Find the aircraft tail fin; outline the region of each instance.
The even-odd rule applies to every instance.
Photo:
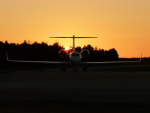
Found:
[[[75,37],[75,35],[72,36],[74,37],[49,37],[52,38],[72,38],[73,40],[73,50],[75,50],[75,38],[98,38],[96,37]]]

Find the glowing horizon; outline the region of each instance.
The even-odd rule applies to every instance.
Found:
[[[1,16],[0,27],[0,41],[6,41],[16,43],[21,43],[25,40],[30,41],[31,43],[35,41],[40,42],[45,42],[50,45],[58,41],[60,45],[67,46],[72,46],[72,39],[51,39],[48,37],[55,36],[70,36],[74,35],[78,36],[99,37],[96,39],[76,39],[76,47],[79,46],[83,47],[85,45],[89,44],[96,47],[107,50],[113,48],[115,48],[118,52],[120,57],[139,57],[142,52],[144,57],[150,57],[150,43],[150,31],[149,33],[150,25],[150,13],[149,15],[150,7],[150,0],[128,0],[124,1],[118,0],[42,0],[0,0],[0,12]]]

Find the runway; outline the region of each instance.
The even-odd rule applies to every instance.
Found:
[[[98,112],[109,113],[122,113],[129,112],[127,113],[140,112],[148,112],[150,111],[149,107],[150,103],[150,72],[122,72],[112,71],[108,72],[104,71],[95,71],[93,67],[89,72],[85,72],[79,71],[75,72],[70,69],[66,72],[56,71],[58,69],[51,69],[23,70],[19,71],[19,70],[7,72],[1,72],[0,77],[0,101],[1,106],[0,108],[0,112],[15,113],[23,112],[40,113],[60,113],[64,112],[71,113],[69,112],[75,113],[84,112],[89,113],[93,112],[100,113]]]

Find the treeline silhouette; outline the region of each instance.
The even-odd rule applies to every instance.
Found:
[[[24,40],[25,41],[20,44],[13,43],[9,43],[6,41],[4,42],[0,41],[0,60],[2,61],[6,60],[6,52],[8,53],[9,59],[16,60],[32,60],[37,61],[35,60],[48,61],[57,61],[64,60],[64,59],[60,58],[58,52],[65,47],[61,46],[60,46],[58,42],[57,42],[52,45],[48,45],[47,43],[43,42],[39,43],[35,41],[35,42],[31,44]],[[93,46],[88,44],[82,48],[80,47],[76,47],[76,51],[81,52],[81,50],[86,49],[90,51],[90,55],[88,59],[85,60],[89,61],[114,61],[119,60],[119,56],[117,51],[113,48],[109,50],[106,50],[94,47]],[[71,50],[67,51],[70,52]],[[67,59],[69,58],[65,59],[66,60],[69,60]]]

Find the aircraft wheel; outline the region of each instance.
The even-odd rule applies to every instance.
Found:
[[[85,72],[87,72],[87,67],[84,67],[83,70]]]

